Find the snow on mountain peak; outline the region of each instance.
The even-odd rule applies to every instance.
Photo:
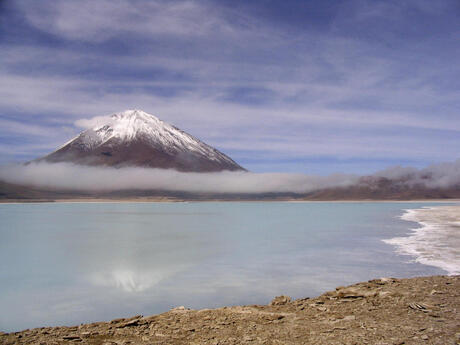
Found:
[[[92,130],[99,134],[102,138],[107,140],[114,137],[124,140],[132,140],[139,135],[144,135],[149,136],[152,138],[159,135],[161,132],[169,130],[172,126],[162,121],[158,118],[141,110],[128,110],[111,115],[105,124],[94,127]]]
[[[206,156],[211,160],[227,162],[233,162],[231,159],[217,150],[175,127],[161,120],[155,116],[138,109],[130,109],[105,117],[99,118],[98,125],[81,133],[75,140],[78,140],[79,144],[89,150],[115,140],[119,143],[128,143],[137,140],[142,140],[147,142],[153,146],[162,147],[168,152],[192,152],[196,154]]]
[[[50,154],[40,159],[52,162],[71,162],[75,164],[110,166],[114,167],[131,166],[138,166],[196,172],[210,172],[228,170],[234,171],[245,170],[229,157],[198,139],[150,114],[138,109],[122,111],[109,116],[100,116],[89,119],[78,120],[74,124],[88,129]]]

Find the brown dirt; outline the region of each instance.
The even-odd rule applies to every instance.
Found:
[[[286,296],[277,297],[268,305],[239,306],[216,309],[192,310],[180,307],[159,315],[145,317],[139,316],[71,327],[47,327],[0,335],[0,344],[99,344],[103,345],[128,344],[330,344],[460,344],[460,276],[436,276],[407,279],[385,278],[339,288],[313,299],[305,298],[292,301]]]

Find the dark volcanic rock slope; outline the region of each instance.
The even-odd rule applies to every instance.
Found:
[[[235,171],[244,169],[230,158],[216,149],[204,143],[190,135],[171,125],[162,121],[154,116],[139,110],[129,110],[124,112],[111,115],[104,124],[87,130],[54,152],[38,160],[50,162],[70,162],[76,164],[119,167],[128,166],[137,166],[179,170],[179,171],[202,172],[212,172],[226,170]]]

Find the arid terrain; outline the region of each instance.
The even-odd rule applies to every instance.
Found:
[[[286,296],[277,297],[268,305],[233,306],[216,309],[191,310],[185,307],[177,307],[163,314],[145,317],[138,316],[70,327],[45,327],[0,335],[0,344],[99,344],[103,345],[128,344],[333,344],[437,344],[441,345],[460,344],[460,276],[433,276],[407,279],[382,278],[345,287],[339,287],[318,297],[293,300]]]

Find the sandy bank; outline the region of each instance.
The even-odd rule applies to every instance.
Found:
[[[0,204],[16,204],[47,203],[139,203],[184,202],[280,202],[303,203],[428,203],[455,204],[460,203],[460,199],[410,199],[404,200],[396,199],[392,200],[388,199],[368,199],[346,200],[309,200],[287,199],[260,200],[256,199],[226,200],[228,199],[211,199],[207,200],[203,199],[198,200],[163,197],[148,197],[144,198],[80,198],[58,199],[6,199],[0,200]]]
[[[107,345],[126,344],[441,344],[459,344],[460,338],[460,276],[434,276],[408,279],[380,279],[339,288],[312,299],[306,298],[292,301],[287,297],[277,297],[268,305],[235,306],[216,309],[192,310],[183,307],[179,307],[163,314],[145,317],[139,316],[130,318],[70,327],[41,328],[0,335],[0,344],[103,344]]]

